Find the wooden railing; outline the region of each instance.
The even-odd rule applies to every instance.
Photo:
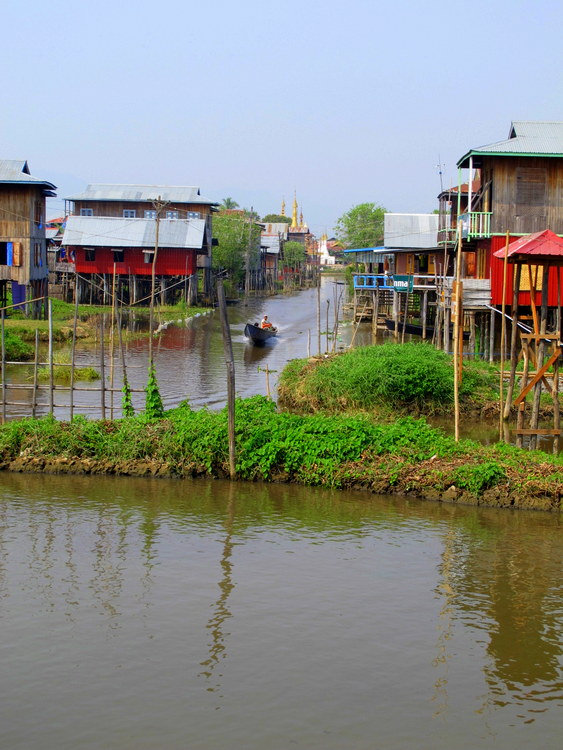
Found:
[[[466,240],[489,238],[491,237],[491,230],[490,228],[492,212],[471,212],[469,213],[460,214],[459,219],[462,224],[462,238]]]

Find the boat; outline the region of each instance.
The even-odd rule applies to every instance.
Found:
[[[423,329],[421,325],[406,322],[406,326],[403,321],[398,321],[397,332],[402,335],[404,325],[405,333],[422,336],[423,332]],[[392,319],[385,319],[385,325],[390,332],[395,332],[395,321]],[[434,332],[434,328],[431,326],[426,326],[426,339],[432,339]],[[469,341],[469,332],[465,331],[463,333],[463,341]]]
[[[247,323],[244,330],[244,335],[254,343],[259,345],[264,344],[267,340],[276,336],[277,332],[277,328],[273,327],[264,329],[260,327],[257,323],[253,324]]]

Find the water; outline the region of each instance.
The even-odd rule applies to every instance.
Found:
[[[263,299],[251,298],[247,306],[242,302],[228,308],[235,364],[236,394],[242,397],[267,393],[266,366],[268,367],[271,393],[275,396],[278,377],[289,360],[317,353],[317,289],[310,289]],[[187,398],[196,409],[204,405],[217,409],[226,403],[227,377],[219,313],[216,309],[211,314],[198,317],[187,325],[169,325],[154,340],[154,358],[159,387],[165,408],[172,408]],[[146,335],[139,335],[126,343],[127,376],[132,387],[142,390],[146,387],[148,363],[148,340]],[[333,331],[336,301],[343,290],[342,277],[323,277],[321,291],[321,330],[326,333],[328,312],[328,330]],[[253,346],[243,335],[246,322],[260,321],[265,313],[279,329],[279,335],[262,347]],[[89,390],[75,393],[75,403],[87,406],[76,406],[75,413],[84,413],[93,418],[101,417],[99,382],[78,384]],[[30,415],[32,390],[9,388],[9,401],[20,401],[22,406],[9,406],[10,419]],[[78,341],[77,366],[99,366],[100,350],[81,349]],[[55,392],[55,403],[61,407],[54,411],[58,419],[69,418],[69,397],[65,390]],[[20,366],[11,368],[7,376],[11,382],[33,382],[32,365],[26,370]],[[341,326],[337,349],[346,347],[354,334],[351,321],[344,321]],[[369,326],[364,325],[355,338],[355,344],[372,343]],[[114,387],[119,390],[122,386],[120,358],[116,352],[114,368]],[[133,402],[136,409],[143,410],[145,405],[144,393],[133,393]],[[114,393],[114,416],[121,416],[121,392]],[[49,413],[48,395],[44,392],[38,414]],[[109,351],[106,347],[106,377],[108,386],[111,366]],[[321,350],[324,354],[327,347],[327,339],[322,335]],[[110,416],[111,398],[107,393],[106,404]]]
[[[15,750],[55,749],[280,750],[292,747],[326,750],[511,748],[560,748],[561,740],[563,623],[561,519],[548,514],[512,513],[300,488],[197,481],[3,475],[0,493],[0,747]]]

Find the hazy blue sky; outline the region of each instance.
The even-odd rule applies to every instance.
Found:
[[[0,11],[2,26],[2,105],[0,158],[28,159],[33,174],[56,183],[60,200],[50,207],[51,216],[62,211],[64,197],[92,182],[199,185],[203,194],[218,201],[227,195],[262,214],[279,211],[282,196],[290,209],[294,189],[313,232],[332,231],[336,218],[358,202],[373,201],[395,212],[425,212],[434,210],[439,189],[438,160],[444,164],[444,186],[457,180],[455,163],[470,148],[506,138],[512,120],[563,120],[563,64],[562,53],[563,3],[552,0],[474,0],[470,3],[347,0],[260,2],[256,0],[196,2],[192,0],[67,2],[60,0],[2,0]]]

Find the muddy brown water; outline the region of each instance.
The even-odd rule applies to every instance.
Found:
[[[321,750],[430,748],[435,750],[560,748],[561,740],[563,624],[561,519],[545,514],[503,512],[295,487],[203,481],[1,474],[0,493],[0,747],[12,750],[131,750],[234,750],[285,750],[293,746]]]

